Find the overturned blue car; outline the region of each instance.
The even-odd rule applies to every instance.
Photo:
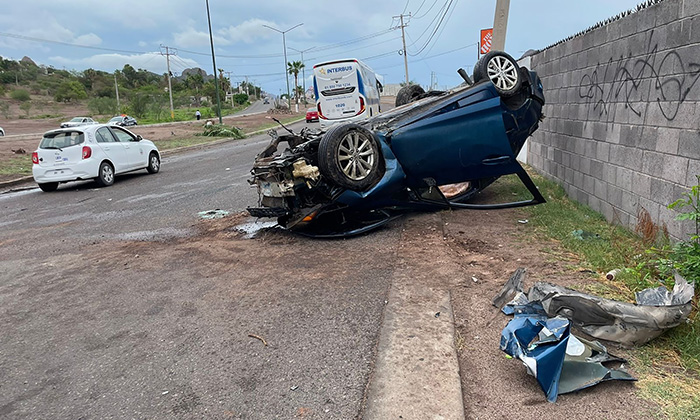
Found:
[[[338,123],[324,132],[304,128],[298,134],[287,129],[286,135],[271,131],[272,141],[255,159],[250,182],[258,188],[259,205],[247,209],[253,217],[275,217],[280,225],[293,231],[316,237],[345,237],[363,233],[383,225],[406,211],[426,211],[452,208],[485,209],[507,208],[543,203],[544,199],[515,157],[543,118],[542,109],[545,102],[541,83],[536,73],[518,65],[514,59],[504,52],[493,51],[481,57],[475,66],[472,80],[461,68],[458,72],[466,82],[450,91],[424,91],[417,85],[406,86],[397,95],[395,108],[360,123]],[[516,173],[532,195],[532,200],[493,204],[472,204],[469,200],[501,176]],[[279,152],[280,143],[288,146]]]

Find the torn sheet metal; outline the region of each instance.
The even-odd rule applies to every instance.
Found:
[[[539,301],[549,316],[562,316],[570,320],[574,328],[592,337],[629,346],[641,345],[657,337],[665,331],[679,325],[686,320],[692,309],[691,301],[694,294],[694,285],[690,284],[681,276],[676,274],[676,283],[671,293],[664,287],[646,289],[638,293],[636,304],[607,299],[544,282],[535,283],[527,294],[528,301]]]
[[[628,347],[643,344],[655,338],[667,330],[684,323],[691,311],[694,286],[676,273],[673,291],[668,291],[665,287],[649,288],[636,293],[636,304],[606,299],[545,282],[537,282],[527,293],[523,292],[522,283],[525,276],[525,269],[519,268],[492,301],[494,306],[498,307],[507,315],[529,312],[523,307],[531,303],[538,302],[549,317],[562,316],[570,320],[574,329],[595,338],[617,343]]]
[[[522,361],[530,375],[534,375],[549,401],[554,403],[559,395],[583,389],[607,380],[619,380],[632,381],[637,380],[622,369],[612,369],[601,364],[607,362],[624,362],[624,360],[608,354],[604,346],[598,342],[585,340],[570,333],[570,321],[563,317],[548,318],[539,304],[535,302],[522,306],[502,332],[500,348],[509,355]]]

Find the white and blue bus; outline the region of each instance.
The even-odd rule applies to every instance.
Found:
[[[324,128],[341,121],[345,122],[366,119],[380,112],[380,93],[382,86],[371,68],[359,60],[355,59],[345,59],[326,62],[314,65],[313,85],[320,125]]]

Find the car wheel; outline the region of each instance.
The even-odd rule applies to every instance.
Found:
[[[489,79],[493,84],[500,96],[505,97],[513,96],[518,93],[522,85],[522,79],[517,62],[511,56],[504,52],[500,51],[491,51],[480,58],[474,68],[473,78],[475,83]]]
[[[160,168],[160,160],[158,156],[155,152],[151,152],[149,156],[149,161],[147,169],[148,172],[152,174],[158,173]]]
[[[319,158],[319,168],[322,174],[341,186],[353,190],[360,191],[365,190],[376,183],[383,174],[383,165],[379,142],[374,133],[354,123],[332,126],[324,135],[319,144],[318,154]]]
[[[53,182],[49,183],[39,183],[38,185],[42,191],[47,192],[51,192],[55,191],[58,187],[59,183],[57,182]]]
[[[113,167],[107,162],[102,162],[99,167],[98,176],[96,180],[99,186],[103,187],[110,186],[114,183],[114,178],[115,176]]]
[[[425,93],[424,89],[419,85],[409,85],[401,88],[397,94],[395,102],[395,106],[400,106],[414,101],[421,95]]]

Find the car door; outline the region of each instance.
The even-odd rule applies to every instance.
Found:
[[[120,143],[124,146],[129,162],[129,168],[132,169],[143,168],[147,166],[147,157],[142,149],[142,146],[135,136],[131,133],[120,127],[116,126],[113,126],[109,128]]]
[[[432,178],[440,185],[497,177],[517,172],[520,168],[517,163],[507,135],[500,97],[485,84],[467,91],[460,95],[454,95],[447,100],[439,101],[421,115],[416,116],[413,121],[391,133],[391,147],[407,176],[409,185],[422,185],[425,179]]]
[[[116,173],[123,172],[129,169],[129,161],[126,150],[123,144],[117,140],[117,139],[107,127],[102,127],[95,131],[96,140],[99,146],[104,152],[113,164]]]

